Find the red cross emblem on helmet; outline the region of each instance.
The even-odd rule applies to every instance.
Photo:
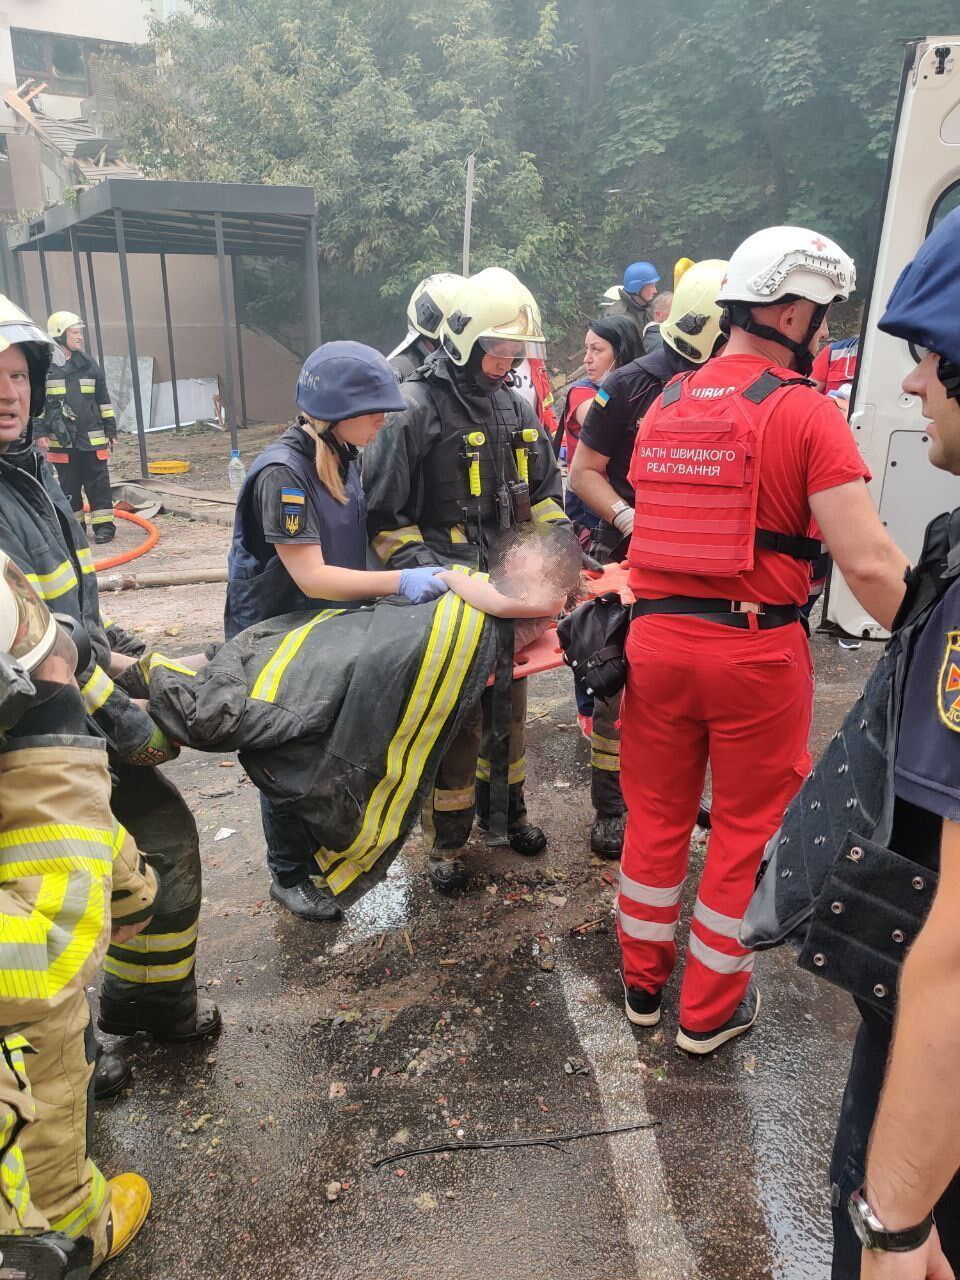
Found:
[[[822,252],[827,246],[827,242],[820,237],[816,237],[811,241],[817,251]]]

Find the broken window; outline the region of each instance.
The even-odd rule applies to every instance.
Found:
[[[126,61],[139,61],[141,57],[134,46],[117,43],[82,39],[70,36],[11,28],[11,35],[15,69],[18,84],[28,79],[47,83],[49,92],[69,96],[88,96],[94,88],[91,79],[91,62],[100,57],[119,57]]]

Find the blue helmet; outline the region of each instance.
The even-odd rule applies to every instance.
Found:
[[[960,208],[946,216],[924,242],[915,257],[903,270],[893,289],[878,327],[884,332],[936,353],[951,364],[960,366]]]
[[[631,264],[626,267],[623,278],[623,288],[627,293],[636,294],[647,285],[659,283],[660,275],[652,263],[645,261],[640,261]]]
[[[337,422],[367,414],[402,411],[407,407],[401,393],[396,374],[383,355],[373,348],[354,341],[332,341],[317,348],[305,361],[297,382],[296,402],[300,409],[311,417],[327,422]]]

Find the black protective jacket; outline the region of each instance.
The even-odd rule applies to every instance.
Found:
[[[49,370],[46,382],[46,401],[42,418],[36,423],[36,434],[47,436],[51,450],[94,452],[106,449],[108,442],[115,440],[117,431],[116,417],[110,399],[103,370],[85,351],[77,351],[70,354],[65,366]]]
[[[473,387],[442,352],[436,353],[402,385],[407,410],[389,415],[386,425],[364,452],[363,481],[367,504],[367,526],[373,552],[390,568],[455,563],[483,568],[487,546],[498,530],[526,519],[568,523],[563,507],[561,474],[550,441],[530,406],[505,386],[490,396]],[[520,480],[519,448],[528,449],[529,516],[525,512],[514,488]],[[532,443],[521,442],[519,432],[532,429],[536,434]],[[484,443],[471,446],[465,437],[480,432]],[[471,465],[481,493],[470,493]]]

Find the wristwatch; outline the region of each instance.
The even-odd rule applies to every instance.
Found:
[[[888,1230],[874,1213],[862,1193],[862,1188],[853,1193],[848,1199],[848,1211],[854,1229],[863,1247],[871,1251],[884,1252],[908,1252],[918,1248],[927,1241],[934,1223],[932,1212],[916,1226],[896,1231]]]

